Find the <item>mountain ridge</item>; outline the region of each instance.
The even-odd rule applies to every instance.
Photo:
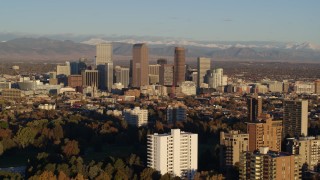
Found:
[[[225,43],[215,44],[208,42],[206,43],[187,40],[171,40],[161,41],[147,41],[149,47],[149,53],[151,57],[173,57],[174,47],[178,45],[182,46],[186,48],[186,57],[194,59],[200,56],[205,56],[213,59],[242,61],[247,60],[293,61],[320,61],[320,51],[318,51],[318,45],[310,43],[294,43],[288,44],[272,43],[268,44],[262,42],[254,44],[252,42],[248,42],[229,44]],[[115,57],[122,56],[129,60],[132,55],[132,43],[146,42],[146,41],[133,39],[127,40],[118,40],[109,41],[101,38],[89,39],[80,43],[69,40],[57,40],[44,37],[37,38],[18,38],[4,42],[0,42],[0,60],[18,60],[23,61],[27,60],[48,61],[56,61],[77,59],[81,57],[90,59],[94,59],[95,53],[95,44],[105,42],[112,42],[113,46],[113,52]]]

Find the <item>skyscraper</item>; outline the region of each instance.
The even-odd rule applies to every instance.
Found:
[[[100,65],[104,65],[109,62],[112,62],[112,44],[110,43],[102,43],[97,45],[96,46],[96,55],[95,64],[96,66]]]
[[[82,81],[84,82],[81,84],[85,87],[89,86],[93,87],[97,87],[99,83],[99,81],[98,70],[85,70],[81,72],[82,76]]]
[[[248,121],[251,122],[256,122],[258,115],[259,117],[262,113],[262,98],[259,96],[255,97],[249,97],[247,100],[248,117]]]
[[[307,136],[308,134],[308,101],[306,100],[285,100],[283,105],[284,109],[283,120],[283,138],[286,138],[287,136],[292,137]]]
[[[174,62],[174,83],[176,86],[181,84],[181,83],[185,81],[185,49],[181,47],[175,47]]]
[[[115,81],[116,83],[120,83],[125,87],[123,88],[127,88],[129,84],[129,68],[119,67],[121,66],[116,66],[114,70],[115,70]]]
[[[147,85],[149,84],[148,67],[149,63],[148,54],[148,48],[146,44],[136,44],[134,45],[133,46],[133,52],[132,79],[132,86],[134,87],[138,87],[142,86]]]
[[[223,85],[223,69],[221,68],[217,68],[219,69],[214,69],[210,70],[208,74],[207,75],[208,80],[208,84],[210,88],[215,88],[215,89]]]
[[[162,175],[168,173],[177,176],[182,177],[182,179],[192,179],[198,167],[198,135],[196,134],[180,131],[180,129],[171,129],[171,133],[167,134],[161,134],[155,133],[152,135],[148,135],[148,143],[147,141],[148,149],[147,155],[148,163],[148,167],[153,168],[160,172]]]
[[[205,76],[207,73],[211,68],[211,60],[210,58],[198,57],[197,62],[197,71],[198,71],[197,75],[198,75],[197,85],[198,89],[200,87],[202,83],[208,83],[204,81]]]
[[[172,86],[173,84],[174,69],[173,65],[169,64],[162,64],[159,71],[160,71],[159,74],[159,81],[161,85],[168,86]]]

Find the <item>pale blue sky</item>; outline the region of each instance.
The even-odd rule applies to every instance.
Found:
[[[111,1],[105,0],[63,0],[50,1],[38,0],[26,0],[24,1],[2,1],[0,5],[0,32],[17,32],[43,34],[56,34],[63,33],[88,34],[154,36],[177,37],[188,38],[196,40],[243,41],[289,41],[302,42],[307,41],[320,43],[320,0],[268,0],[264,1],[256,0],[225,0],[221,1],[209,0],[118,0]]]

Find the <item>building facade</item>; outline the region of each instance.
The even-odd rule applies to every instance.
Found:
[[[128,123],[129,124],[139,127],[145,125],[147,125],[148,121],[148,110],[144,109],[140,109],[140,107],[136,107],[133,109],[125,109],[123,113],[124,114],[124,118]]]
[[[149,71],[148,73],[149,67],[148,69],[149,63],[148,48],[146,44],[134,44],[133,47],[133,51],[132,70],[132,86],[134,87],[138,87],[146,85],[149,85],[149,75],[148,77]]]
[[[282,131],[282,121],[280,120],[273,120],[268,114],[264,119],[259,122],[253,123],[248,123],[247,126],[247,133],[248,133],[250,137],[249,144],[249,151],[252,151],[259,150],[260,147],[269,147],[270,150],[279,152],[281,151]]]
[[[171,134],[156,134],[148,135],[147,146],[147,151],[148,167],[153,168],[160,172],[162,175],[168,173],[173,175],[178,176],[184,179],[193,179],[194,175],[197,170],[198,166],[198,135],[196,134],[180,131],[180,129],[171,129]]]
[[[198,88],[201,87],[202,82],[203,83],[207,83],[209,82],[205,81],[205,77],[207,73],[211,68],[211,60],[210,58],[198,57],[197,60],[197,86]]]
[[[289,179],[292,180],[297,180],[301,179],[301,176],[299,162],[299,156],[285,153],[270,151],[268,147],[259,147],[259,151],[251,152],[246,152],[241,154],[240,162],[240,166],[239,179],[244,180],[251,179],[272,180],[270,179],[285,180]]]
[[[308,101],[306,100],[285,100],[283,105],[284,109],[283,118],[283,138],[290,137],[308,136]]]
[[[99,83],[99,74],[98,70],[85,70],[81,72],[82,76],[83,83],[82,81],[82,83],[84,87],[90,86],[93,87],[98,87]]]
[[[161,85],[167,86],[171,86],[173,85],[174,71],[174,66],[169,64],[162,64],[159,70],[160,71],[159,74],[159,81]]]
[[[177,47],[175,48],[174,59],[174,82],[175,86],[179,85],[183,82],[185,81],[185,49],[181,47]]]
[[[96,55],[95,62],[96,68],[99,65],[105,65],[106,63],[113,62],[112,57],[112,53],[113,49],[112,48],[112,44],[110,43],[101,43],[96,45]]]
[[[260,96],[257,96],[253,97],[248,97],[247,101],[248,119],[249,122],[256,122],[257,118],[262,114],[262,98]]]
[[[320,138],[319,136],[317,137],[299,137],[298,139],[294,138],[289,138],[287,139],[286,150],[288,153],[299,155],[300,159],[300,165],[301,167],[306,164],[309,170],[316,171],[315,167],[319,164],[320,160]]]
[[[249,150],[249,134],[243,134],[238,131],[231,131],[228,133],[221,131],[220,134],[220,166],[221,168],[233,166],[238,162],[240,162],[240,155],[244,152]]]

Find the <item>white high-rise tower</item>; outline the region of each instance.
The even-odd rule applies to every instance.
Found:
[[[171,134],[158,134],[148,135],[148,167],[153,168],[157,170],[162,174],[169,173],[183,178],[184,179],[193,179],[194,175],[197,170],[198,160],[198,135],[196,134],[180,131],[180,129],[171,129]]]

